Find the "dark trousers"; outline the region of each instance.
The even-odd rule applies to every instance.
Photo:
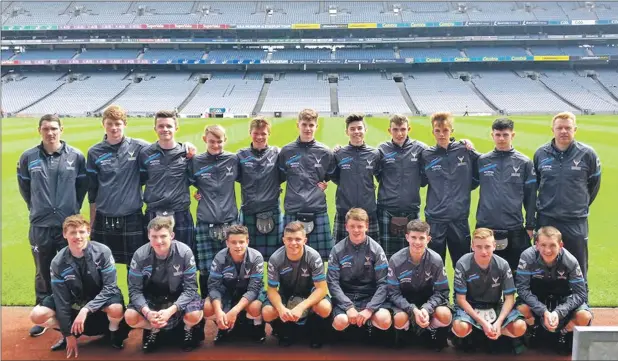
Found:
[[[588,223],[587,219],[570,221],[561,221],[541,215],[538,217],[537,224],[538,227],[548,226],[552,226],[558,229],[561,233],[564,246],[578,261],[585,280],[587,280],[588,260]]]
[[[29,231],[29,240],[35,264],[35,284],[36,304],[41,303],[44,298],[52,294],[51,286],[50,269],[51,263],[57,252],[67,245],[67,241],[63,237],[61,227],[40,227],[31,225]]]
[[[463,220],[448,222],[438,222],[427,220],[430,227],[430,234],[432,238],[427,246],[439,254],[446,265],[446,251],[447,245],[451,259],[453,268],[455,268],[457,261],[464,255],[470,252],[471,248],[471,242],[469,225],[467,219]]]

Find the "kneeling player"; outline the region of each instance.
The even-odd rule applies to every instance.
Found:
[[[217,253],[211,265],[208,281],[208,297],[205,301],[204,308],[205,317],[216,316],[215,321],[219,329],[218,334],[215,339],[215,343],[220,343],[226,339],[237,323],[247,325],[244,319],[237,319],[239,314],[244,313],[247,319],[251,320],[250,326],[256,326],[251,328],[253,337],[258,341],[263,341],[265,337],[261,315],[262,301],[258,299],[263,289],[263,257],[257,250],[248,247],[249,241],[247,227],[240,225],[232,225],[226,229],[226,248]]]
[[[174,240],[174,218],[157,216],[148,223],[148,235],[150,242],[136,251],[131,262],[128,277],[128,285],[130,297],[130,303],[125,314],[126,321],[131,327],[144,329],[143,350],[147,352],[155,349],[160,330],[171,330],[180,324],[181,319],[184,323],[184,333],[183,350],[188,351],[192,350],[199,342],[194,335],[194,326],[198,324],[203,316],[203,303],[197,291],[196,268],[195,260],[191,249],[183,243]]]
[[[502,335],[514,338],[522,336],[526,330],[526,324],[521,314],[513,308],[515,299],[514,294],[516,290],[511,270],[507,261],[493,253],[496,246],[492,231],[486,228],[479,228],[474,232],[472,242],[473,252],[465,255],[458,261],[455,270],[454,287],[456,298],[455,315],[452,330],[457,337],[471,340],[468,336],[472,331],[474,327],[482,331],[491,340],[496,340]]]
[[[424,333],[431,337],[428,346],[440,350],[447,346],[447,339],[448,327],[452,320],[452,312],[448,306],[449,286],[443,262],[439,254],[426,247],[431,239],[429,226],[426,222],[419,220],[413,220],[407,224],[405,239],[409,242],[409,247],[404,248],[393,255],[389,261],[388,281],[389,299],[392,306],[394,325],[397,330],[408,330],[412,319],[414,333],[419,335]]]
[[[360,327],[370,320],[372,325],[384,331],[389,329],[392,321],[389,311],[383,307],[388,295],[387,282],[388,265],[385,253],[380,245],[370,237],[366,235],[369,223],[369,218],[367,212],[358,208],[352,208],[346,213],[345,226],[349,236],[336,244],[331,251],[328,266],[328,285],[333,299],[334,313],[333,327],[338,331],[342,331],[352,324]]]
[[[312,248],[306,245],[307,238],[303,224],[297,220],[286,225],[283,238],[284,246],[275,251],[269,260],[268,267],[268,287],[267,292],[268,300],[266,300],[262,309],[262,315],[265,322],[270,322],[274,333],[278,336],[280,345],[288,346],[294,341],[292,335],[295,329],[293,325],[302,326],[307,325],[308,329],[311,347],[316,348],[321,347],[327,324],[325,320],[333,310],[330,301],[327,297],[327,286],[323,263],[319,253]]]
[[[517,308],[524,316],[529,327],[529,336],[535,338],[540,323],[546,330],[556,335],[558,352],[570,354],[572,347],[572,333],[574,326],[587,326],[591,323],[593,316],[586,302],[588,297],[586,283],[577,260],[570,252],[563,248],[562,235],[555,227],[547,226],[539,229],[537,233],[536,245],[529,248],[522,253],[519,263],[516,276],[516,282],[518,294],[518,304]]]
[[[111,250],[103,244],[88,240],[90,233],[90,224],[80,215],[74,215],[66,218],[63,225],[63,236],[68,242],[68,247],[63,248],[53,259],[51,265],[51,277],[52,295],[45,298],[32,310],[30,317],[33,323],[47,327],[58,327],[64,338],[52,346],[53,351],[66,348],[67,359],[73,355],[78,356],[77,337],[83,334],[91,336],[109,334],[113,348],[123,348],[123,341],[128,334],[118,330],[123,317],[124,303],[121,291],[117,286],[116,270]]]

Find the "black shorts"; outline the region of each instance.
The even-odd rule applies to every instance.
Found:
[[[120,304],[124,307],[124,302],[122,294],[117,294],[110,299],[97,311],[88,315],[84,324],[84,330],[83,335],[90,336],[94,336],[107,334],[109,331],[109,319],[103,309],[113,304]],[[40,305],[56,311],[55,301],[52,295],[50,295],[43,299]],[[79,307],[72,307],[71,325],[79,313],[80,309],[75,309]]]

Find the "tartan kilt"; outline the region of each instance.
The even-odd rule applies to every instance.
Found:
[[[307,237],[308,241],[307,244],[311,247],[318,251],[324,261],[328,260],[329,255],[334,243],[332,237],[331,238],[330,222],[327,211],[320,213],[315,213],[314,229]],[[283,221],[284,226],[291,222],[296,221],[296,214],[285,214]]]
[[[176,240],[185,244],[191,248],[195,253],[195,240],[194,225],[192,216],[189,209],[183,211],[178,211],[174,212],[173,216],[175,221],[174,232]],[[148,211],[146,217],[147,215],[147,221],[145,225],[145,233],[147,237],[147,228],[148,222],[157,216],[156,212],[152,211]]]
[[[256,225],[257,223],[256,214],[244,214],[241,209],[239,216],[239,222],[248,228],[249,236],[249,240],[251,247],[259,251],[263,256],[266,262],[274,252],[283,245],[282,239],[283,235],[283,217],[279,207],[269,210],[273,212],[274,224],[274,229],[268,234],[263,234],[258,231]]]
[[[107,217],[96,211],[91,238],[93,240],[106,245],[111,251],[116,263],[129,264],[135,251],[149,241],[144,231],[144,217],[141,210],[130,215],[119,217]]]
[[[337,211],[334,218],[333,231],[333,238],[335,244],[343,239],[349,235],[345,228],[345,217],[347,212],[341,212]],[[367,231],[367,235],[380,244],[380,236],[379,232],[378,221],[376,212],[369,214],[369,226]]]
[[[197,264],[198,268],[202,274],[210,271],[210,266],[216,255],[219,251],[227,247],[225,240],[220,241],[211,237],[209,229],[211,224],[198,221],[195,227],[196,239],[196,250],[195,254],[197,259]],[[228,226],[235,223],[235,222],[222,224],[224,229]]]
[[[378,208],[377,213],[379,229],[379,238],[375,240],[378,241],[382,247],[388,259],[396,252],[408,246],[405,236],[396,237],[390,234],[390,223],[392,217],[407,217],[409,222],[415,219],[419,219],[419,215],[414,212],[410,213],[404,212],[390,212],[384,209]]]

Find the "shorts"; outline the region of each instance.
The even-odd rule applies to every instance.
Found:
[[[470,324],[474,327],[482,331],[482,326],[479,324],[459,306],[455,306],[453,321],[460,321],[465,322]],[[523,316],[514,306],[503,322],[502,327],[503,329],[509,325],[517,320],[524,320]],[[497,316],[499,314],[502,306],[494,307]]]
[[[194,299],[187,305],[184,311],[180,311],[171,316],[163,330],[169,330],[173,329],[181,323],[185,314],[197,311],[203,311],[204,301],[197,294]],[[164,308],[163,305],[154,305],[151,301],[147,299],[147,305],[151,310],[158,311]],[[136,308],[131,302],[126,308],[132,309],[138,312],[141,316],[145,318],[141,311]]]

